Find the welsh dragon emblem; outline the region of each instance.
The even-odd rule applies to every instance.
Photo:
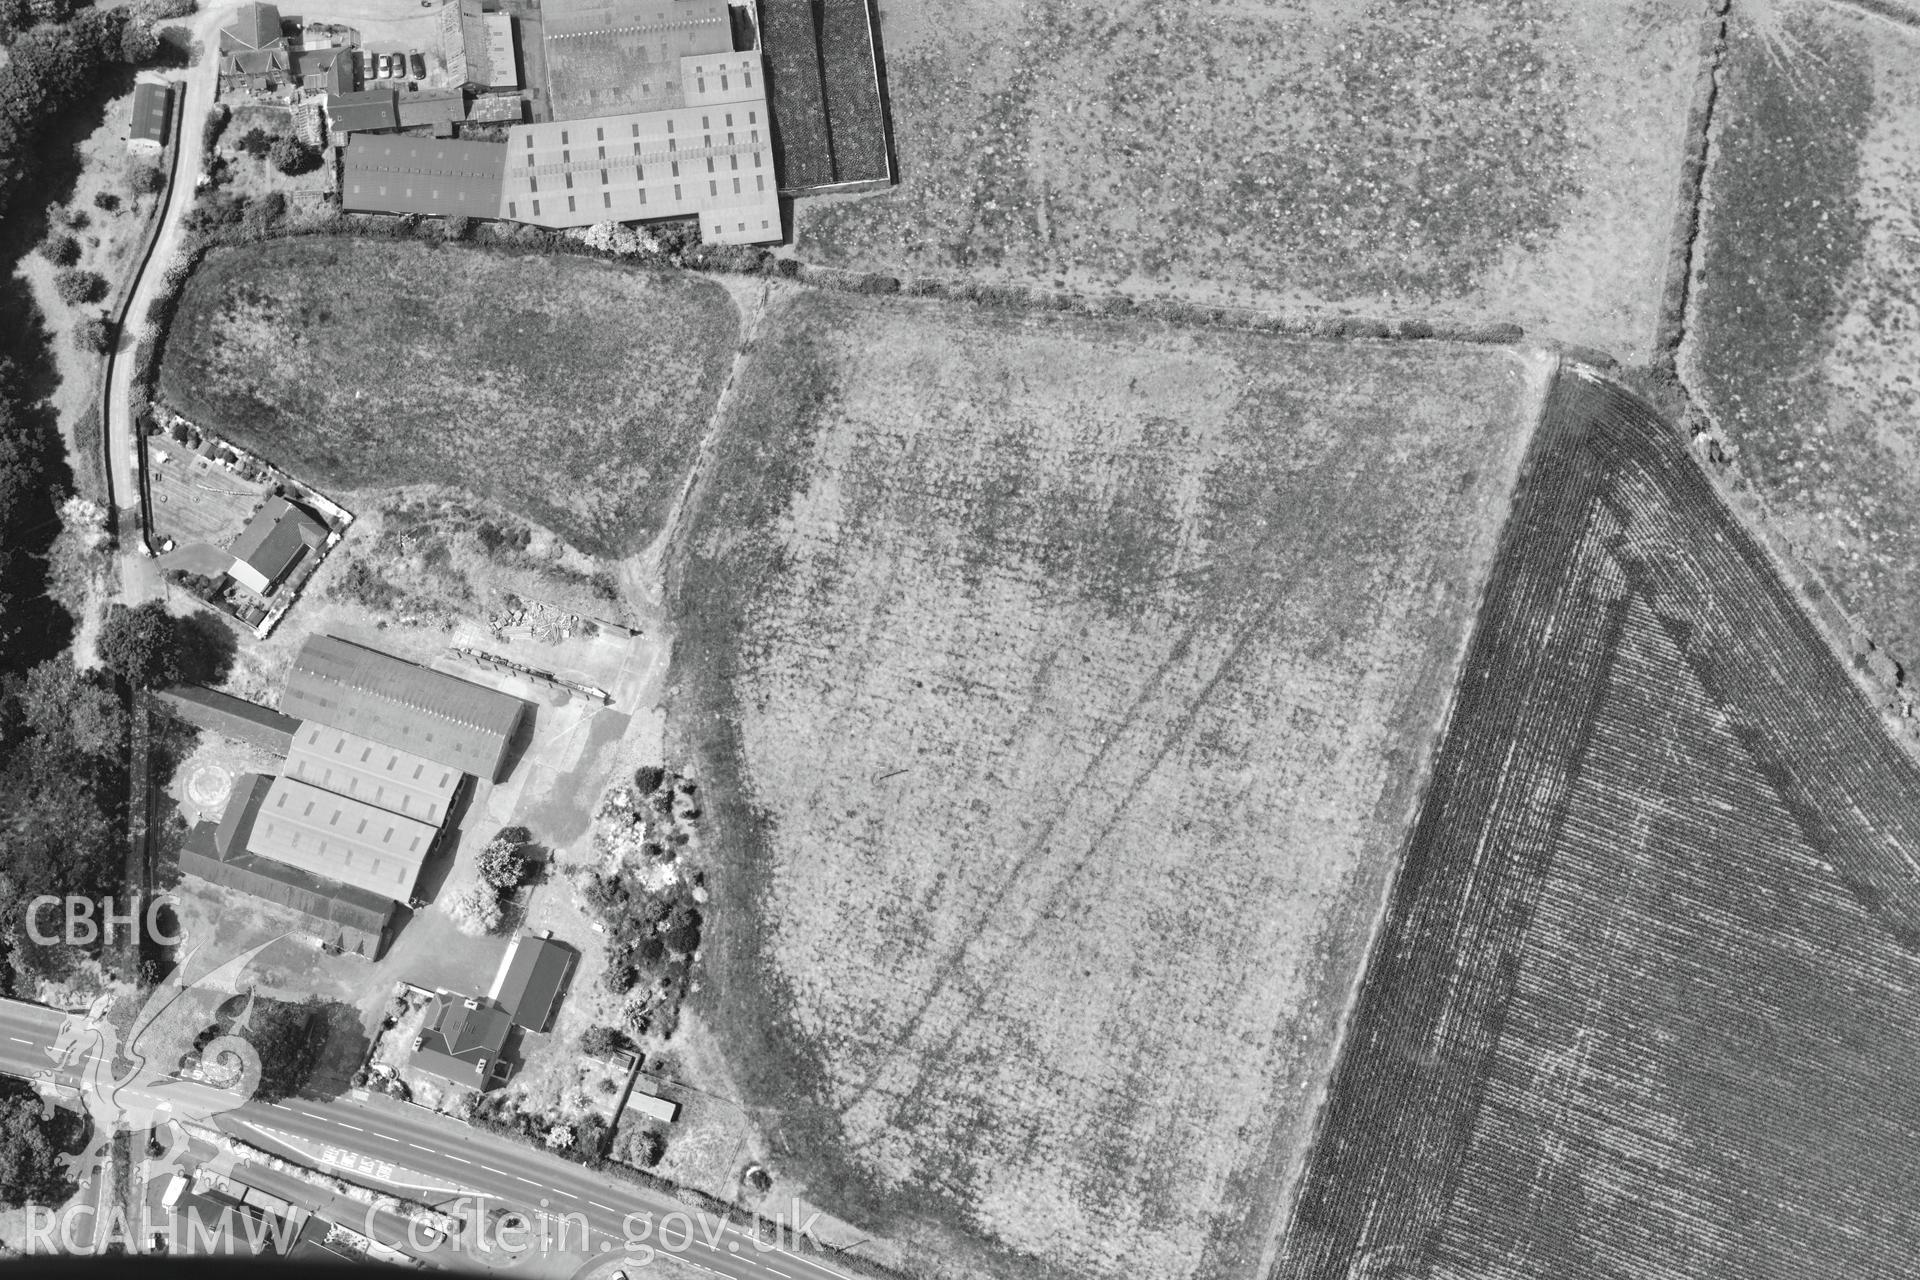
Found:
[[[154,1173],[180,1169],[187,1142],[186,1124],[202,1123],[247,1103],[260,1083],[261,1063],[257,1051],[243,1033],[250,1027],[255,998],[252,986],[230,1028],[200,1046],[198,1065],[182,1071],[179,1064],[192,1035],[213,1024],[214,995],[241,995],[240,978],[253,959],[281,938],[274,938],[188,981],[187,974],[197,949],[186,952],[168,980],[153,990],[122,1042],[118,1027],[108,1018],[113,996],[96,997],[85,1013],[69,1013],[48,1053],[56,1066],[34,1076],[46,1118],[59,1106],[86,1115],[93,1123],[87,1147],[62,1157],[67,1171],[87,1186],[117,1133],[151,1130],[164,1140],[165,1152]]]

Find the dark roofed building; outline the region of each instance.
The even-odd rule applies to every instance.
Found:
[[[511,942],[495,978],[488,998],[506,1012],[513,1024],[530,1031],[543,1032],[548,1028],[576,959],[574,950],[550,938],[519,933]]]
[[[389,130],[399,127],[395,91],[390,88],[328,95],[325,102],[329,128],[333,133],[342,135]]]
[[[413,1069],[447,1084],[482,1090],[504,1081],[510,1070],[504,1051],[513,1025],[506,1012],[472,997],[443,991],[436,993],[409,1063]]]
[[[277,495],[269,497],[230,548],[236,560],[227,573],[236,581],[262,596],[272,594],[306,553],[324,546],[328,536],[326,525],[306,511]]]
[[[173,101],[171,87],[150,82],[142,82],[136,85],[133,97],[130,128],[128,139],[130,149],[156,151],[165,147],[171,122]]]
[[[180,685],[154,691],[154,695],[170,712],[193,725],[283,756],[290,749],[301,722],[271,708],[198,685]]]
[[[466,119],[465,93],[459,89],[426,90],[401,93],[398,97],[398,120],[402,128],[426,125],[451,124]]]
[[[301,720],[311,720],[442,763],[490,781],[497,778],[527,709],[520,699],[337,637],[311,636],[295,659],[280,710]]]
[[[245,773],[237,781],[220,823],[200,822],[190,831],[178,858],[181,872],[280,905],[295,913],[300,931],[349,953],[377,960],[388,942],[398,909],[395,902],[254,854],[245,847],[273,779]]]
[[[234,23],[220,31],[220,49],[223,53],[234,50],[261,50],[273,48],[284,48],[287,43],[282,33],[280,14],[274,5],[263,3],[247,3],[239,9]]]
[[[892,181],[886,141],[886,126],[870,0],[758,0],[769,104],[781,192],[796,193]]]
[[[415,138],[372,138],[356,136],[349,142],[343,162],[342,204],[349,211],[408,213],[439,216],[463,216],[493,219],[501,216],[507,148],[499,143]]]

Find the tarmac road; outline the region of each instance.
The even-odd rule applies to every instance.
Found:
[[[384,1099],[363,1103],[344,1097],[324,1102],[296,1099],[274,1103],[252,1102],[215,1118],[215,1127],[232,1137],[369,1186],[384,1187],[377,1179],[313,1159],[315,1144],[383,1162],[486,1199],[483,1207],[457,1205],[459,1194],[425,1194],[402,1187],[382,1188],[452,1211],[458,1207],[476,1225],[495,1206],[521,1210],[537,1223],[524,1242],[527,1253],[549,1247],[556,1253],[606,1255],[610,1261],[633,1245],[635,1265],[645,1262],[642,1250],[670,1253],[730,1280],[854,1280],[831,1252],[807,1243],[795,1249],[756,1238],[752,1231],[679,1202],[670,1194],[624,1181],[428,1111]],[[29,1077],[53,1065],[48,1052],[66,1016],[60,1010],[0,999],[0,1072]],[[497,1226],[486,1226],[488,1244],[520,1246],[518,1239],[497,1240]],[[78,1074],[63,1068],[58,1082],[79,1086]],[[381,1238],[394,1239],[392,1230],[380,1230]]]

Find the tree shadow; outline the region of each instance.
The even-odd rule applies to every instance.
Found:
[[[180,677],[183,682],[213,686],[224,680],[231,670],[237,654],[237,639],[233,628],[207,610],[197,609],[176,620]]]

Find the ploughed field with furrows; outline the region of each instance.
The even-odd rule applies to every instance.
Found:
[[[1665,425],[1631,395],[1574,371],[1559,378],[1492,580],[1445,745],[1354,1013],[1277,1277],[1860,1277],[1920,1272],[1920,1204],[1913,1195],[1920,1080],[1910,1068],[1920,1041],[1920,776],[1887,737],[1874,713]]]
[[[718,876],[700,1014],[719,1028],[747,1102],[762,1107],[778,1167],[822,1203],[902,1245],[901,1264],[918,1275],[1180,1277],[1258,1273],[1317,1110],[1339,1023],[1417,800],[1551,363],[1500,349],[1303,343],[1259,335],[821,293],[779,298],[761,324],[702,480],[672,591],[680,603],[669,729],[674,751],[695,757],[729,863]]]

